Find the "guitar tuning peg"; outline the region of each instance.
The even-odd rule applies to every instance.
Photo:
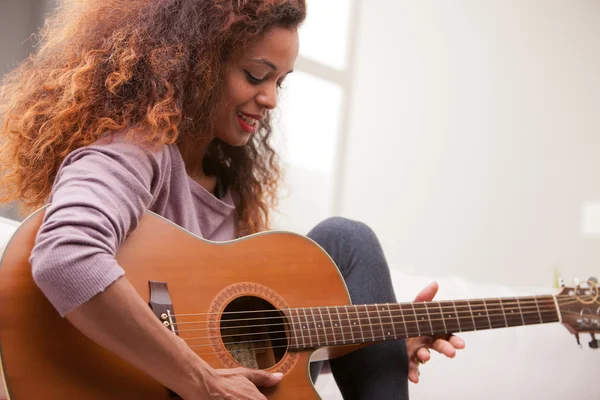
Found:
[[[576,341],[578,346],[582,347],[580,342],[580,338],[579,333],[576,333],[575,335]]]
[[[593,349],[598,349],[598,340],[596,339],[594,334],[592,332],[591,336],[592,340],[589,343],[589,347]]]
[[[581,281],[577,278],[574,278],[574,284],[575,286],[579,286],[580,282]]]

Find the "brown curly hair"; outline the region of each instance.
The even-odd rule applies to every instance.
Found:
[[[306,17],[305,0],[63,0],[41,31],[38,51],[5,77],[0,92],[0,204],[19,200],[23,210],[28,211],[44,205],[50,193],[57,171],[65,157],[75,149],[91,144],[105,135],[127,130],[129,138],[154,146],[172,144],[184,136],[195,135],[194,126],[210,127],[222,88],[224,65],[237,49],[243,48],[273,26],[298,27]],[[217,165],[226,175],[234,195],[239,230],[248,234],[269,228],[269,209],[276,205],[276,192],[281,175],[277,155],[269,143],[271,128],[268,116],[261,128],[245,146],[235,147],[214,139],[204,159],[213,166]]]

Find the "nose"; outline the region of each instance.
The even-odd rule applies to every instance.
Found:
[[[276,85],[268,85],[263,88],[256,96],[256,100],[259,105],[270,110],[276,108],[277,104],[277,89]]]

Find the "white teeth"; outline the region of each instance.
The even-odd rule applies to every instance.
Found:
[[[242,120],[248,124],[248,125],[253,126],[257,123],[257,120],[250,118],[246,116],[240,112],[237,113],[237,114]]]

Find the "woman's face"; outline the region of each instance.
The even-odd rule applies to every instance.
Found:
[[[215,136],[231,145],[238,146],[246,144],[250,138],[259,128],[261,121],[266,115],[268,111],[276,107],[279,87],[283,82],[287,75],[291,72],[299,50],[299,41],[297,29],[276,27],[269,30],[253,44],[244,49],[226,65],[224,91],[216,113],[215,125]]]

